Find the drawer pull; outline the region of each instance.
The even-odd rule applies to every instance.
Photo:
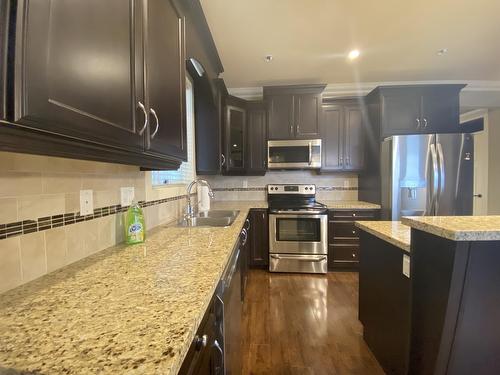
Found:
[[[354,253],[352,253],[352,257],[355,258],[356,258],[356,254]]]
[[[356,213],[353,213],[352,216],[355,217],[356,217]]]
[[[352,234],[356,234],[356,231],[354,230],[353,229]]]

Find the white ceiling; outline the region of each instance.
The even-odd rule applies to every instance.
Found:
[[[252,87],[275,84],[323,83],[334,84],[365,82],[424,81],[435,80],[477,80],[500,81],[500,0],[201,0],[202,5],[225,69],[223,76],[228,87]],[[355,62],[348,62],[345,55],[355,47],[361,51],[361,57]],[[270,63],[266,63],[263,57],[271,53],[275,59]],[[449,53],[438,57],[437,50],[447,48]]]

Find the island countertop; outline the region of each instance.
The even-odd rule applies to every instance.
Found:
[[[398,221],[356,221],[356,226],[363,230],[408,252],[410,252],[411,238],[411,229],[409,226],[405,225]]]
[[[337,200],[339,201],[331,200],[324,200],[318,199],[319,202],[324,204],[330,209],[339,209],[362,210],[374,210],[382,208],[380,205],[362,201],[347,201]]]
[[[145,243],[133,246],[120,245],[100,252],[57,271],[0,295],[0,369],[11,368],[20,372],[32,372],[48,374],[64,373],[68,374],[93,373],[176,374],[180,367],[208,306],[237,239],[250,208],[268,207],[265,202],[228,202],[214,204],[214,208],[240,209],[240,213],[231,227],[180,228],[174,225],[161,227],[149,232]]]
[[[426,216],[424,217],[404,217],[401,219],[402,223],[416,229],[429,233],[454,241],[500,241],[500,216]]]

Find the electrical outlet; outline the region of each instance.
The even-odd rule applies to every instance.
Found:
[[[91,214],[93,214],[94,207],[93,206],[93,191],[91,190],[81,190],[80,193],[80,215],[83,216]]]
[[[120,192],[121,190],[121,206],[123,207],[130,206],[132,203],[134,199],[135,193],[134,187],[121,187]]]

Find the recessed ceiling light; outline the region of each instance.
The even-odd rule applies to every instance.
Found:
[[[266,55],[265,57],[265,61],[267,62],[271,62],[273,60],[273,56],[271,55]]]
[[[446,48],[444,48],[439,50],[438,49],[437,54],[438,56],[442,56],[446,54],[448,51],[448,49]]]
[[[348,53],[348,58],[349,60],[353,60],[357,59],[360,55],[360,51],[356,49],[352,50]]]

